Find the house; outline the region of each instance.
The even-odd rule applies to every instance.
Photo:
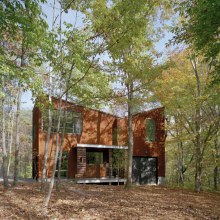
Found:
[[[62,164],[61,171],[62,176],[75,179],[79,183],[112,182],[126,182],[126,170],[128,134],[127,121],[126,117],[122,118],[97,110],[88,108],[69,102],[62,101],[62,111],[66,109],[66,125],[64,138]],[[163,183],[165,176],[165,140],[164,117],[164,107],[159,108],[137,114],[133,116],[133,138],[134,142],[133,161],[133,179],[134,183],[141,184],[153,183],[158,184]],[[33,110],[33,178],[40,178],[42,174],[44,150],[45,146],[48,124],[47,110],[44,114],[36,105]],[[54,161],[54,157],[56,141],[56,135],[58,100],[53,97],[52,102],[54,106],[51,132],[49,145],[47,169],[47,176],[51,178]],[[62,134],[59,132],[59,142],[60,144]],[[63,121],[63,115],[60,120]],[[61,132],[62,130],[62,122],[61,124]]]

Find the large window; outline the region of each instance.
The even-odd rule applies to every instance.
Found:
[[[87,157],[86,155],[87,159],[87,164],[99,164],[97,165],[103,164],[103,152],[87,152]]]
[[[66,118],[65,133],[70,133],[81,134],[82,132],[82,114],[77,112],[70,111],[66,111]],[[43,131],[47,131],[48,129],[49,121],[48,114],[48,110],[47,110],[43,112],[42,113],[42,129]],[[51,130],[52,132],[56,132],[57,131],[58,115],[58,110],[53,110],[52,113],[52,125]],[[62,109],[61,113],[60,124],[60,132],[62,132],[64,125],[64,112]]]
[[[153,142],[155,141],[156,125],[155,120],[151,118],[147,119],[146,119],[145,123],[146,129],[146,141],[149,142]]]

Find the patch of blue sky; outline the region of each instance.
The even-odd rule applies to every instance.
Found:
[[[157,63],[160,63],[166,59],[167,53],[168,50],[166,46],[171,39],[173,38],[173,34],[169,31],[165,31],[163,37],[156,43],[155,48],[157,51],[159,55],[157,59]],[[81,28],[85,25],[83,23],[84,17],[82,13],[71,10],[68,10],[68,13],[63,12],[62,15],[62,21],[65,22],[72,24],[75,28]],[[46,16],[46,20],[51,30],[52,28],[53,12],[53,8],[54,0],[48,0],[47,3],[43,4],[42,7],[43,12]],[[32,109],[34,104],[32,100],[32,95],[30,91],[28,91],[23,94],[22,99],[22,108],[27,109]],[[56,23],[57,27],[59,25],[59,21],[60,5],[57,3],[55,7],[55,11]],[[107,53],[100,57],[100,63],[104,64],[105,61],[109,59],[110,61],[110,59]],[[160,26],[159,22],[156,26]],[[64,24],[61,28],[65,28]]]

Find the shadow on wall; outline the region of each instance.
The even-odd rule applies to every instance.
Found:
[[[81,139],[81,143],[98,144],[111,145],[112,143],[112,124],[114,123],[115,117],[110,115],[103,114],[102,112],[89,111],[85,111],[83,114],[83,131]]]

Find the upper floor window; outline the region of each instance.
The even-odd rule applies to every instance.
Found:
[[[65,133],[70,133],[81,134],[82,132],[82,114],[77,112],[70,111],[66,111],[66,120],[65,129]],[[42,112],[42,125],[41,127],[43,131],[47,131],[48,129],[49,121],[48,114],[48,110],[44,110],[46,111]],[[52,123],[51,132],[55,132],[57,131],[58,117],[58,110],[53,110],[52,113]],[[64,112],[65,111],[61,110],[60,123],[60,132],[62,132],[64,125]]]
[[[118,130],[116,126],[114,129],[113,127],[113,131],[112,142],[113,145],[118,145],[118,137],[117,139],[118,135]]]
[[[149,142],[154,142],[155,140],[156,128],[156,124],[155,120],[151,118],[147,118],[145,122],[146,134],[146,141]]]

